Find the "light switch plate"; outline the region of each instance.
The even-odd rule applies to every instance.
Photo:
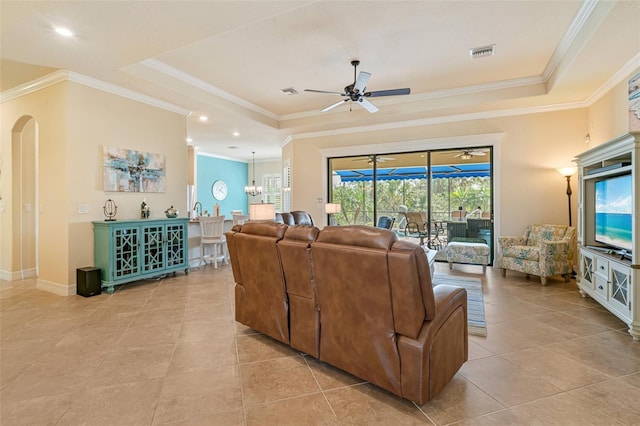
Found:
[[[89,205],[87,204],[79,204],[78,207],[78,214],[88,214],[89,212]]]

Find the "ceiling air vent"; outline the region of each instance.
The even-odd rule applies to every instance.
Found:
[[[290,96],[293,95],[297,95],[299,92],[294,88],[292,87],[288,87],[290,88],[281,89],[280,91],[286,95]]]
[[[482,57],[493,56],[495,53],[495,44],[491,44],[493,45],[481,46],[483,47],[472,48],[470,51],[470,57],[473,59]]]

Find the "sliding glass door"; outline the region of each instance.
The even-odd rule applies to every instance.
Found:
[[[376,226],[388,225],[391,218],[392,228],[401,238],[408,238],[437,250],[443,249],[452,238],[483,238],[491,245],[493,200],[492,191],[492,149],[488,147],[478,147],[405,153],[395,153],[333,158],[328,159],[328,168],[332,177],[329,189],[329,202],[341,204],[341,212],[333,215],[332,222],[339,225],[354,224]]]

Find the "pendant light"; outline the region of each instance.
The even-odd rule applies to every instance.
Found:
[[[260,186],[256,186],[255,183],[255,152],[252,152],[253,177],[252,184],[251,186],[245,186],[245,193],[251,196],[255,196],[261,194],[262,192],[262,187]]]

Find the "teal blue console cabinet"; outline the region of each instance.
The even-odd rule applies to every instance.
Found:
[[[160,275],[181,270],[188,274],[188,233],[187,228],[188,218],[170,218],[172,219],[115,221],[94,221],[94,260],[95,266],[101,268],[101,277],[102,287],[106,289],[108,293],[113,293],[115,285]]]

